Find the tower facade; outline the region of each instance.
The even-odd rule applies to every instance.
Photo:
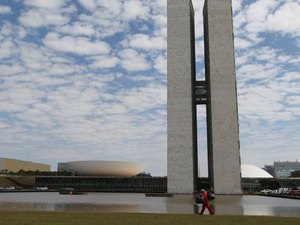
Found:
[[[191,0],[168,0],[167,8],[168,28],[168,107],[167,111],[168,115],[168,193],[193,193],[197,188],[198,172],[196,104],[206,104],[207,110],[208,161],[210,184],[215,188],[216,194],[241,194],[241,186],[239,140],[237,101],[235,68],[231,0],[206,0],[203,11],[204,21],[205,65],[205,81],[196,81],[195,70],[194,12]],[[199,92],[203,94],[197,96],[194,92]]]
[[[232,21],[232,5],[231,0],[206,0],[204,6],[203,12],[204,20],[205,67],[205,76],[207,87],[207,100],[208,154],[209,177],[212,185],[215,189],[216,193],[221,194],[241,194],[241,179],[238,120],[237,95],[234,49],[233,24]]]
[[[194,12],[192,4],[190,0],[168,0],[167,13],[168,20],[167,24],[168,28],[168,60],[167,64],[168,68],[168,93],[167,97],[168,129],[168,192],[173,193],[191,193],[195,190],[197,178],[197,150],[196,119],[196,107],[194,97],[195,69],[195,53],[194,18]]]

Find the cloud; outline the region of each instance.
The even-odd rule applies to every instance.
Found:
[[[245,39],[239,38],[240,37],[235,37],[234,41],[234,45],[237,50],[244,49],[246,49],[252,46],[253,43],[252,42]]]
[[[150,37],[149,35],[141,34],[136,34],[129,37],[128,38],[128,46],[132,48],[148,50],[165,50],[166,48],[166,44],[167,44],[165,39],[161,37]]]
[[[96,11],[101,10],[103,11],[103,15],[104,15],[108,16],[109,14],[112,15],[120,15],[124,3],[122,1],[116,0],[100,0],[102,1],[96,0],[78,0],[78,1],[85,9],[90,11],[94,13],[96,13]]]
[[[242,1],[244,0],[235,0],[233,1],[232,2],[232,7],[233,13],[234,13],[241,10],[242,5]]]
[[[20,65],[15,63],[15,64],[8,65],[2,64],[0,64],[0,69],[2,77],[3,76],[8,76],[21,73],[25,71],[25,68],[24,67]]]
[[[51,9],[56,9],[61,7],[65,5],[66,1],[67,0],[54,0],[48,1],[32,0],[25,0],[24,3],[26,5],[40,8]]]
[[[155,15],[157,16],[153,16],[152,18],[155,24],[155,25],[157,28],[155,29],[153,34],[156,36],[160,36],[164,38],[165,39],[167,39],[167,20],[166,15]]]
[[[91,65],[92,68],[112,68],[116,66],[120,63],[120,59],[116,57],[102,56],[98,56],[100,57],[94,57],[92,58],[93,62]]]
[[[123,17],[128,20],[139,19],[147,19],[149,16],[149,8],[140,1],[138,0],[127,0],[124,2],[124,6]]]
[[[295,1],[289,1],[287,2],[286,2],[281,6],[272,14],[268,15],[266,22],[266,25],[269,30],[275,32],[279,32],[283,34],[288,34],[293,35],[300,36],[300,20],[299,16],[300,14],[300,3]]]
[[[25,26],[27,27],[31,27],[35,28],[40,27],[51,25],[64,25],[69,22],[70,18],[69,17],[64,15],[59,12],[54,11],[40,10],[33,9],[22,13],[22,14],[19,18],[20,23]]]
[[[11,12],[11,8],[9,6],[1,5],[0,6],[0,14],[10,14]]]
[[[168,74],[167,73],[167,60],[166,56],[159,55],[155,60],[154,63],[154,68],[160,73],[164,75]]]
[[[14,43],[9,39],[10,38],[6,39],[2,41],[0,39],[0,59],[2,59],[6,58],[11,57],[11,56],[15,50],[14,49]]]
[[[289,1],[285,2],[272,0],[267,0],[265,1],[257,1],[253,3],[248,5],[242,10],[237,10],[234,19],[235,35],[243,36],[245,44],[248,42],[247,45],[252,44],[257,44],[265,40],[263,33],[266,32],[274,32],[279,33],[283,35],[287,34],[292,35],[299,36],[300,21],[298,17],[300,7],[299,2],[295,1]],[[295,41],[296,45],[298,43]]]
[[[151,67],[150,63],[146,60],[146,56],[132,49],[124,49],[119,52],[119,55],[122,61],[120,63],[123,68],[128,71],[140,71],[147,70]]]
[[[56,29],[56,31],[61,32],[59,33],[64,33],[69,34],[73,36],[89,36],[87,37],[93,36],[96,32],[93,26],[92,25],[81,22],[75,22],[71,25],[65,25]]]
[[[1,153],[6,156],[49,163],[56,168],[57,161],[66,161],[84,159],[131,160],[151,162],[149,170],[153,175],[166,175],[167,148],[166,113],[167,96],[166,7],[167,1],[163,0],[144,1],[130,0],[120,0],[34,1],[24,0],[11,2],[7,0],[7,8],[2,9],[2,13],[14,13],[14,19],[8,14],[4,14],[0,34],[0,85],[0,129]],[[255,1],[235,0],[233,4],[239,112],[242,162],[262,165],[267,161],[282,159],[281,149],[290,147],[284,157],[293,161],[298,152],[299,140],[295,134],[299,133],[300,106],[299,101],[299,68],[300,58],[298,52],[299,43],[298,10],[299,1],[277,1],[273,0]],[[203,79],[204,48],[202,22],[202,14],[203,0],[193,0],[195,12],[197,72],[198,79]],[[207,170],[205,130],[205,107],[198,107],[198,122],[201,169]],[[21,8],[15,11],[16,6]]]
[[[60,36],[60,34],[52,32],[49,32],[43,40],[43,43],[48,47],[57,51],[59,51],[73,53],[81,55],[95,55],[108,54],[111,50],[109,45],[106,42],[102,41],[92,41],[87,38],[82,37],[64,36]]]
[[[151,108],[155,108],[165,104],[166,100],[166,87],[163,85],[161,85],[150,84],[140,88],[135,88],[127,91],[123,91],[120,93],[122,97],[121,101],[126,107],[130,109],[130,111],[140,112],[144,112]]]
[[[80,4],[88,10],[93,11],[95,8],[96,10],[96,1],[94,0],[77,0]]]

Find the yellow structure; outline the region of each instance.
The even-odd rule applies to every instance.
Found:
[[[28,171],[50,171],[50,165],[40,163],[36,163],[28,161],[24,161],[15,159],[4,158],[0,158],[0,172],[17,172],[21,170]]]

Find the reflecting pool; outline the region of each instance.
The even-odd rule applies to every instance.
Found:
[[[172,197],[147,197],[143,194],[113,193],[89,193],[82,195],[61,195],[57,192],[31,192],[27,193],[0,193],[0,210],[31,210],[54,211],[83,211],[106,212],[125,212],[148,213],[179,213],[190,214],[195,213],[194,200],[193,196],[189,195],[176,195]],[[253,215],[276,216],[285,216],[300,217],[300,200],[278,198],[248,195],[242,196],[217,196],[211,203],[215,210],[215,215]]]

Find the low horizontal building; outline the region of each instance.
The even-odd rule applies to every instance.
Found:
[[[50,189],[75,188],[73,189],[86,192],[111,192],[144,193],[167,193],[167,177],[119,177],[87,176],[37,176],[35,182],[36,186],[48,187]]]
[[[87,192],[104,192],[151,193],[167,193],[167,177],[112,177],[90,176],[37,176],[35,182],[35,186],[46,187],[50,189],[75,188],[75,190]],[[242,178],[242,188],[244,192],[256,192],[265,189],[277,189],[281,187],[300,187],[300,179],[286,179],[264,178]],[[197,185],[198,190],[203,189],[209,189],[209,178],[198,178]]]
[[[20,170],[29,171],[50,171],[50,165],[28,161],[19,160],[15,159],[4,158],[0,158],[0,170],[3,174],[4,171],[5,173],[10,172],[19,172]]]

